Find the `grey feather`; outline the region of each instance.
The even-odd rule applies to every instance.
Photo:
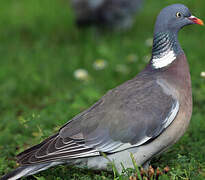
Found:
[[[129,148],[139,146],[155,138],[162,133],[164,129],[170,125],[174,119],[179,109],[179,103],[176,99],[175,95],[170,91],[165,82],[156,80],[157,75],[152,77],[146,70],[133,79],[110,91],[106,94],[96,103],[90,108],[74,118],[64,126],[62,127],[57,135],[43,143],[41,147],[35,150],[20,156],[19,161],[22,164],[31,164],[35,163],[66,159],[72,159],[82,157],[86,157],[99,155],[100,152],[109,153],[114,153]]]
[[[128,158],[130,152],[134,153],[137,164],[142,165],[148,161],[154,156],[162,152],[175,143],[184,133],[189,123],[192,112],[192,102],[191,83],[189,69],[185,55],[178,42],[177,34],[179,29],[187,25],[195,23],[188,17],[190,14],[188,8],[180,4],[176,4],[167,7],[161,11],[157,19],[154,35],[154,50],[161,54],[160,48],[166,50],[165,45],[169,46],[171,40],[173,43],[173,52],[175,56],[171,63],[159,68],[154,68],[152,58],[145,69],[133,79],[128,81],[112,90],[108,91],[100,100],[88,109],[76,116],[61,128],[58,133],[48,138],[38,145],[32,147],[17,156],[19,162],[22,166],[2,178],[8,177],[15,179],[38,172],[59,163],[65,163],[87,165],[91,168],[100,169],[106,169],[108,160],[103,160],[101,152],[108,153],[109,158],[117,163],[117,168],[121,167],[121,161],[125,162],[126,167],[131,167],[131,162]],[[182,18],[176,18],[176,11],[182,11]],[[169,34],[169,41],[161,41],[165,34]]]
[[[81,116],[76,119],[76,118],[60,130],[59,134],[62,138],[71,137],[76,133],[80,133],[83,134],[85,145],[92,148],[97,149],[100,151],[108,152],[114,152],[117,148],[125,143],[129,143],[134,146],[143,144],[145,138],[148,140],[154,138],[160,134],[166,127],[172,122],[179,109],[179,103],[174,96],[171,91],[165,93],[166,90],[161,87],[156,81],[146,73],[142,73],[142,74],[118,87],[108,92],[97,104],[94,108],[90,109]],[[105,143],[109,146],[113,144],[110,148],[106,149]],[[173,112],[174,108],[174,117],[169,118]],[[70,128],[73,127],[74,131]],[[78,131],[74,130],[78,129]]]

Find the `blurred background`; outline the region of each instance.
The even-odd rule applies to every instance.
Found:
[[[182,3],[188,6],[193,14],[205,21],[205,1],[201,0],[196,1],[190,0],[147,0],[140,2],[140,7],[130,9],[129,5],[121,4],[118,9],[122,22],[113,18],[119,15],[106,14],[104,19],[103,11],[105,7],[101,8],[99,18],[104,21],[101,25],[95,18],[94,25],[89,26],[93,21],[79,20],[78,5],[68,0],[10,0],[8,1],[0,1],[0,106],[0,176],[17,166],[14,156],[25,149],[39,142],[50,135],[71,118],[94,103],[110,89],[133,77],[142,70],[150,59],[154,24],[157,15],[162,8],[173,3]],[[192,80],[194,108],[191,123],[187,132],[180,141],[161,156],[154,159],[152,164],[162,168],[167,165],[172,169],[162,179],[205,179],[205,46],[205,28],[195,25],[183,29],[179,35],[179,40],[185,52],[189,62]],[[36,175],[33,179],[113,179],[112,173],[100,172],[95,172],[60,166]],[[129,14],[128,18],[123,15],[120,14]],[[125,5],[128,9],[122,10]]]

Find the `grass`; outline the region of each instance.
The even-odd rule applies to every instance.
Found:
[[[127,32],[103,32],[92,27],[87,29],[79,29],[75,26],[73,13],[67,4],[67,0],[19,0],[0,1],[0,53],[1,57],[0,64],[0,166],[0,176],[16,167],[15,155],[27,148],[39,142],[56,131],[62,125],[74,116],[91,105],[97,100],[108,90],[131,78],[141,70],[145,65],[151,49],[145,42],[148,38],[152,38],[153,27],[156,15],[165,6],[172,3],[184,3],[190,8],[194,15],[198,16],[205,20],[204,1],[178,0],[157,1],[147,0],[142,12],[137,16],[135,26]],[[191,123],[186,133],[179,142],[162,155],[153,159],[152,166],[162,168],[167,165],[171,168],[169,173],[160,177],[160,179],[189,179],[196,180],[205,179],[205,122],[204,118],[205,110],[205,80],[199,74],[205,70],[205,55],[204,50],[205,28],[197,26],[191,26],[185,28],[180,34],[179,38],[182,46],[185,51],[189,61],[192,79],[194,108]],[[115,176],[111,173],[86,170],[65,166],[59,166],[35,175],[31,178],[40,180],[47,179],[51,180],[74,179],[128,179],[128,175]],[[86,81],[78,81],[72,74],[79,68],[84,69],[89,73]],[[107,66],[101,70],[93,69],[93,63],[100,58],[107,62]],[[138,60],[130,63],[130,59]]]

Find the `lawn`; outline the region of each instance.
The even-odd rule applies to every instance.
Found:
[[[10,171],[17,166],[14,156],[27,148],[41,141],[56,131],[61,126],[74,116],[94,103],[108,90],[135,76],[146,64],[149,59],[151,50],[150,42],[153,34],[153,27],[156,16],[161,9],[167,5],[174,3],[185,3],[195,15],[205,21],[205,2],[201,0],[197,1],[189,0],[169,0],[165,1],[155,0],[147,0],[143,9],[137,17],[133,28],[125,32],[119,32],[103,31],[92,27],[85,29],[79,29],[75,26],[73,13],[68,4],[67,0],[11,0],[9,1],[0,1],[0,53],[1,57],[0,66],[0,176]],[[159,179],[189,179],[196,180],[205,179],[205,79],[199,75],[205,70],[205,28],[195,25],[186,28],[180,32],[179,39],[189,61],[192,80],[194,108],[191,123],[185,135],[171,148],[165,153],[153,159],[152,165],[162,169],[166,166],[170,166],[170,171]],[[118,177],[114,177],[113,173],[103,172],[97,172],[65,166],[59,166],[35,175],[31,178],[41,180],[45,179],[54,180],[73,179],[77,180],[84,179],[129,179],[125,175]],[[76,76],[79,69],[83,69],[84,76]]]

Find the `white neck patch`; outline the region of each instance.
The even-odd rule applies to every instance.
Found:
[[[173,50],[169,50],[171,51],[168,51],[168,53],[164,54],[160,57],[161,56],[157,57],[153,57],[152,62],[152,66],[156,69],[162,68],[167,66],[173,62],[176,58],[176,55]]]

